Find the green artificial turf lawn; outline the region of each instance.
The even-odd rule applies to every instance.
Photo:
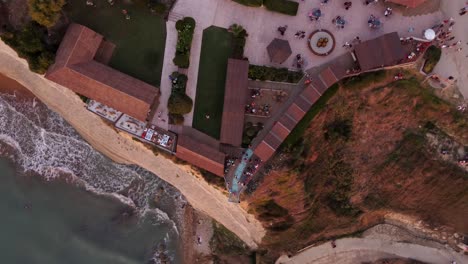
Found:
[[[115,5],[111,6],[105,1],[94,1],[97,6],[95,7],[86,6],[86,1],[82,0],[68,0],[65,9],[67,15],[74,22],[87,26],[103,36],[108,40],[116,45],[109,66],[138,79],[158,87],[160,86],[164,55],[166,36],[166,25],[163,17],[155,14],[152,14],[146,6],[141,4],[126,4],[121,1],[116,1]],[[123,8],[127,10],[131,18],[130,20],[126,20],[122,12]]]
[[[224,93],[228,58],[232,55],[232,35],[225,29],[217,27],[211,27],[204,30],[203,35],[200,62],[198,75],[197,88],[193,121],[193,127],[200,131],[213,137],[219,140],[222,117],[224,98]],[[207,114],[211,117],[209,119],[205,118]]]

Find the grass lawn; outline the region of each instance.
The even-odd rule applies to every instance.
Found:
[[[204,30],[203,35],[196,96],[193,123],[193,127],[200,131],[205,133],[217,139],[220,137],[220,132],[223,108],[225,83],[228,59],[231,55],[232,51],[232,35],[225,29],[213,26]],[[205,118],[207,114],[211,117],[209,119]]]
[[[94,1],[98,7],[90,7],[86,6],[86,1],[82,0],[69,0],[65,8],[65,11],[72,21],[86,26],[101,34],[116,45],[113,55],[110,62],[110,66],[129,75],[148,83],[159,87],[160,83],[163,64],[166,35],[166,26],[163,17],[158,15],[152,14],[145,5],[131,4],[125,4],[124,1],[116,1],[115,5],[111,6],[105,1]],[[123,8],[127,10],[131,18],[127,21],[122,13]]]

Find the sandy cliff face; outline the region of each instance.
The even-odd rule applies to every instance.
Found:
[[[78,132],[84,138],[96,149],[117,162],[128,164],[136,164],[152,172],[178,189],[186,198],[194,208],[204,212],[225,226],[241,238],[250,247],[255,248],[262,239],[265,233],[262,224],[236,204],[229,203],[226,196],[199,178],[195,177],[192,170],[188,167],[180,166],[161,156],[156,156],[141,144],[134,141],[127,135],[119,132],[107,125],[97,116],[86,110],[82,102],[72,91],[51,82],[39,75],[30,72],[25,61],[17,57],[16,53],[2,42],[0,42],[0,72],[9,77],[16,80],[28,89],[50,108],[58,113],[68,121]]]

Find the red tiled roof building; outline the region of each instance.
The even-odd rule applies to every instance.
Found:
[[[152,104],[158,103],[159,95],[159,89],[144,82],[116,70],[96,60],[96,56],[105,52],[101,48],[107,46],[103,36],[84,26],[76,24],[71,24],[68,28],[59,48],[55,59],[55,63],[51,66],[45,76],[46,78],[72,90],[79,94],[100,102],[106,105],[140,120],[146,120]]]

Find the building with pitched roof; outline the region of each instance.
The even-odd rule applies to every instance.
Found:
[[[87,97],[143,121],[146,120],[152,106],[158,105],[159,95],[159,89],[153,86],[116,70],[104,64],[110,57],[110,52],[106,49],[110,46],[108,42],[104,40],[103,36],[82,25],[76,24],[70,24],[58,50],[54,64],[50,67],[45,76],[46,78],[72,90],[77,93]]]
[[[244,122],[246,100],[248,95],[248,79],[249,63],[247,60],[229,59],[228,61],[223,110],[221,128],[220,142],[224,144],[228,144],[233,146],[240,147],[242,143],[242,138]]]
[[[354,53],[356,57],[362,71],[366,71],[374,69],[381,68],[398,64],[405,59],[405,52],[400,40],[400,38],[397,32],[392,32],[370,40],[361,43],[355,46]]]

